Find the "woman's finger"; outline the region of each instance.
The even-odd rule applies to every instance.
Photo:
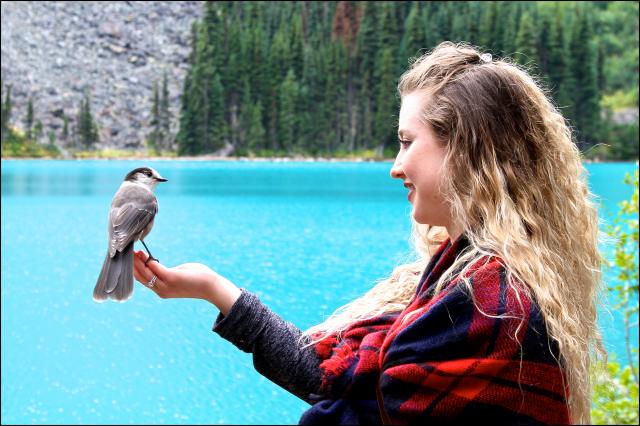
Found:
[[[134,274],[137,274],[139,277],[138,281],[147,287],[151,289],[156,293],[162,282],[160,279],[156,278],[154,283],[152,287],[148,283],[153,279],[154,273],[148,268],[144,264],[137,256],[134,260]]]
[[[135,251],[134,254],[134,275],[140,282],[144,282],[145,279],[143,274],[144,266],[142,258],[139,251]]]
[[[166,282],[170,280],[170,276],[171,272],[164,266],[158,262],[152,260],[146,264],[146,268],[148,269],[160,279]],[[144,259],[146,262],[146,253]]]
[[[147,273],[144,266],[143,262],[136,256],[134,256],[134,275],[137,280],[145,285],[147,281],[148,283],[149,278],[147,278]]]
[[[137,251],[135,251],[135,256],[139,259],[141,259],[144,263],[148,257],[147,253],[143,251],[139,250]]]
[[[139,281],[137,282],[142,282],[143,280],[143,278],[140,273],[137,266],[136,267],[137,261],[137,260],[134,256],[134,267],[133,272],[135,280]]]

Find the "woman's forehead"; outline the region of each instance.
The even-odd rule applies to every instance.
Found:
[[[422,123],[420,119],[423,108],[428,97],[423,93],[417,92],[411,92],[402,98],[402,101],[399,116],[398,134],[418,130]]]

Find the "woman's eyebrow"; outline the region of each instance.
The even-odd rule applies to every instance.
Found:
[[[412,133],[405,129],[399,129],[398,131],[398,135],[400,138],[404,138],[405,136],[410,138]]]

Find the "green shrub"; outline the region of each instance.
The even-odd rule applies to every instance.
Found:
[[[6,140],[2,141],[1,150],[1,154],[2,158],[57,158],[61,156],[60,150],[58,149],[56,145],[50,143],[46,145],[39,144],[29,139],[23,134],[17,131],[9,131]]]
[[[608,291],[616,294],[619,301],[613,308],[624,312],[625,343],[628,360],[627,365],[621,365],[617,362],[615,353],[602,373],[596,375],[594,381],[592,407],[592,421],[596,424],[639,424],[638,385],[638,347],[631,342],[632,333],[637,336],[638,318],[638,178],[637,168],[633,176],[628,174],[625,178],[625,184],[632,185],[633,191],[630,199],[622,202],[613,226],[609,227],[608,234],[615,239],[613,262],[607,262],[607,267],[612,268],[616,271],[616,284],[609,287]]]
[[[638,384],[634,379],[631,366],[621,367],[619,363],[615,361],[610,361],[607,365],[605,373],[594,380],[592,413],[592,422],[595,424],[638,424],[639,420],[638,412],[639,408],[638,403]],[[636,372],[638,367],[636,363]]]

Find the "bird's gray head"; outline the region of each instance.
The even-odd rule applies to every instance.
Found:
[[[127,174],[124,180],[145,185],[153,189],[157,183],[162,182],[168,181],[160,175],[155,169],[148,167],[141,167],[133,170]]]

